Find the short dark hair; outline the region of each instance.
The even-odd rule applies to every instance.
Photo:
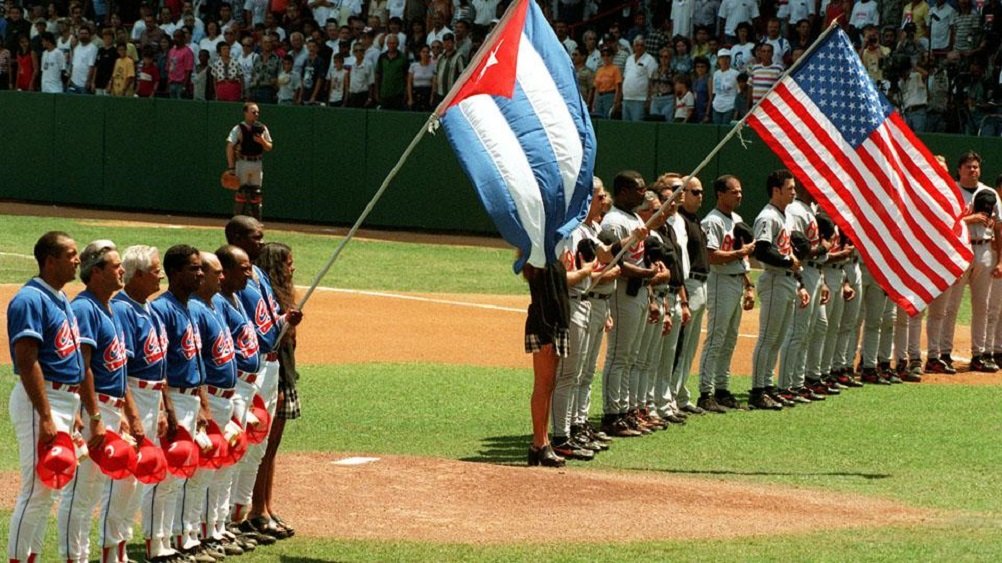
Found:
[[[172,275],[182,270],[188,263],[192,255],[199,256],[201,251],[192,246],[184,244],[179,244],[171,247],[166,251],[163,257],[163,269],[168,278]]]
[[[714,180],[713,185],[714,192],[717,194],[726,193],[728,190],[728,182],[733,179],[736,179],[736,176],[727,174],[721,176]]]
[[[226,225],[224,230],[226,239],[229,244],[233,244],[235,240],[245,236],[260,227],[260,223],[252,217],[244,215],[236,215]]]
[[[980,154],[972,150],[969,150],[961,155],[958,160],[958,167],[963,165],[970,161],[975,161],[979,164],[983,163],[982,162],[982,158]]]
[[[231,244],[227,244],[218,248],[215,252],[215,254],[219,260],[221,266],[224,270],[233,268],[237,266],[236,252],[244,252],[241,248]]]
[[[767,196],[771,197],[774,189],[782,188],[786,181],[794,178],[793,174],[787,169],[781,169],[771,172],[766,180]]]
[[[62,249],[62,242],[73,237],[62,231],[49,231],[41,236],[36,243],[34,247],[33,252],[35,259],[41,272],[48,257],[58,257]]]
[[[626,170],[617,174],[613,181],[613,193],[614,197],[617,196],[624,191],[630,189],[635,189],[638,183],[645,181],[643,177],[639,172],[632,170]]]

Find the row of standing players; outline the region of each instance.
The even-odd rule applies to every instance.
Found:
[[[765,180],[769,201],[749,228],[736,211],[742,200],[742,183],[736,176],[724,175],[713,182],[717,205],[701,221],[698,216],[704,190],[699,180],[668,173],[648,187],[639,173],[628,171],[615,176],[611,198],[597,177],[589,215],[565,243],[560,257],[567,281],[570,312],[567,331],[553,337],[558,359],[550,407],[553,440],[535,439],[529,451],[529,465],[561,466],[568,459],[588,460],[608,447],[612,437],[637,437],[681,423],[690,415],[750,409],[778,410],[821,400],[864,385],[920,382],[922,373],[956,373],[951,356],[956,317],[965,284],[972,287],[972,370],[994,372],[1002,355],[1002,286],[1002,268],[997,263],[1002,213],[995,191],[979,182],[981,158],[974,152],[962,154],[958,166],[959,188],[968,210],[964,217],[976,256],[970,270],[931,304],[928,323],[929,356],[923,367],[919,346],[922,315],[910,317],[887,296],[870,274],[854,246],[786,169],[774,172]],[[760,305],[758,335],[752,356],[752,386],[745,406],[731,393],[731,363],[743,311],[753,309],[757,294]],[[602,378],[603,417],[599,428],[589,423],[590,388],[604,334],[609,334]],[[699,397],[693,404],[687,386],[704,317],[707,331],[699,364]],[[749,275],[749,256],[764,267],[756,287]],[[618,264],[608,265],[625,244],[631,244]],[[663,205],[670,205],[656,222],[644,227]],[[527,352],[539,352],[531,343],[527,335]],[[892,352],[898,359],[897,369],[891,369]],[[681,189],[681,196],[672,202],[672,192]],[[859,353],[859,372],[853,367]]]
[[[71,481],[60,490],[50,489],[35,470],[40,450],[59,434],[81,429],[90,451],[101,447],[107,431],[121,431],[141,443],[144,437],[168,441],[182,427],[192,436],[212,420],[221,427],[232,421],[245,426],[249,407],[258,395],[274,418],[279,386],[278,337],[286,323],[294,328],[303,318],[298,310],[279,307],[268,274],[253,263],[263,249],[263,226],[252,217],[236,216],[225,226],[227,244],[210,254],[186,245],[175,245],[164,253],[162,263],[157,248],[133,245],[120,254],[111,240],[93,241],[78,256],[76,244],[66,232],[48,232],[40,238],[33,249],[40,273],[20,289],[8,306],[8,333],[17,381],[10,397],[10,412],[18,443],[21,483],[9,531],[8,557],[11,562],[41,561],[46,524],[53,500],[58,497],[58,548],[63,562],[88,562],[93,512],[100,502],[99,527],[100,561],[127,563],[126,543],[132,538],[136,514],[141,511],[147,561],[215,561],[291,535],[294,531],[276,516],[247,518],[253,502],[256,510],[263,500],[258,477],[272,471],[262,463],[268,440],[250,447],[236,465],[218,469],[200,469],[187,480],[170,475],[158,483],[141,487],[133,477],[113,481],[90,461],[81,461]],[[70,301],[61,289],[75,278],[78,265],[86,289]],[[153,300],[165,275],[168,280],[168,290]],[[290,251],[285,266],[291,276],[292,260]]]

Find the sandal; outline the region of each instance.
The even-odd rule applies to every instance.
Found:
[[[271,514],[271,519],[275,524],[279,528],[285,530],[290,537],[295,536],[295,529],[289,525],[282,519],[278,516],[274,514]]]
[[[256,529],[258,533],[268,535],[278,540],[286,539],[291,536],[288,532],[272,524],[270,520],[261,516],[250,519],[249,520],[252,526]]]

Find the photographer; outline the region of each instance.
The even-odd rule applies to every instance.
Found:
[[[859,55],[870,78],[880,87],[881,82],[884,80],[883,69],[885,61],[891,52],[891,49],[880,44],[877,26],[872,25],[868,25],[863,28],[862,32],[863,40]]]
[[[909,127],[916,133],[922,133],[926,131],[926,127],[928,107],[928,89],[927,85],[928,71],[922,64],[915,64],[906,69],[903,65],[901,70],[905,71],[900,74],[899,104],[904,118]],[[906,60],[902,58],[902,64]]]

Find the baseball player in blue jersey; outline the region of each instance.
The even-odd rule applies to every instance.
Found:
[[[237,372],[237,379],[233,399],[234,417],[245,429],[247,422],[246,417],[247,409],[257,392],[256,381],[263,359],[260,353],[255,326],[238,296],[253,276],[253,269],[250,259],[244,251],[237,246],[225,245],[215,252],[223,271],[223,277],[220,287],[220,292],[213,299],[216,309],[223,317],[233,339]],[[246,551],[249,544],[252,550],[257,543],[268,544],[276,542],[274,537],[254,532],[248,533],[237,531],[242,548]],[[226,494],[227,507],[231,506],[230,497],[236,474],[235,468],[229,475],[230,482]],[[224,535],[231,536],[230,530],[225,527],[225,522],[217,522],[217,527],[222,527]]]
[[[302,312],[291,310],[283,314],[277,303],[267,275],[255,266],[245,288],[236,294],[254,323],[259,347],[264,358],[254,384],[264,401],[269,414],[274,415],[277,402],[279,367],[276,349],[278,337],[285,322],[289,322],[295,327],[302,319]],[[267,485],[268,479],[259,479],[259,472],[267,445],[267,440],[259,444],[251,445],[238,466],[231,491],[232,521],[240,525],[241,531],[262,533],[282,540],[289,536],[262,515],[263,506],[259,504],[253,505],[248,513],[247,508],[255,497],[255,491]],[[263,227],[256,219],[246,216],[236,216],[227,223],[225,230],[227,242],[242,249],[252,261],[260,254],[264,236]]]
[[[76,244],[67,233],[52,231],[39,238],[34,247],[34,255],[40,273],[20,289],[9,304],[7,311],[7,328],[14,373],[19,377],[10,395],[9,411],[17,442],[20,468],[20,487],[8,530],[8,560],[13,563],[35,563],[41,555],[46,523],[56,492],[42,484],[35,470],[39,444],[51,444],[58,432],[72,433],[75,417],[80,410],[81,397],[85,405],[88,421],[85,427],[91,437],[89,446],[98,448],[103,440],[104,428],[91,386],[81,394],[84,377],[84,364],[80,348],[78,323],[69,301],[61,288],[75,278],[79,260]]]
[[[199,289],[189,301],[189,309],[203,339],[202,356],[206,377],[206,389],[211,417],[220,428],[224,428],[231,420],[234,410],[233,401],[237,379],[237,368],[233,339],[222,310],[227,306],[218,293],[224,275],[221,264],[215,254],[202,251],[201,256],[205,277]],[[244,551],[223,534],[229,513],[229,491],[232,479],[233,465],[213,470],[202,469],[199,474],[203,476],[193,493],[195,498],[205,498],[202,514],[202,536],[199,541],[208,549],[222,555],[241,555]]]
[[[163,277],[159,252],[155,247],[139,245],[127,248],[122,254],[125,287],[110,301],[115,316],[122,326],[128,361],[126,369],[130,397],[134,404],[144,434],[154,440],[166,429],[168,416],[174,422],[173,407],[166,392],[165,369],[165,356],[168,343],[163,322],[153,310],[148,299],[160,291],[160,282]],[[116,534],[119,540],[118,549],[121,558],[124,554],[125,542],[132,536],[132,518],[139,510],[142,503],[144,527],[150,516],[150,506],[143,503],[143,489],[136,480],[127,478],[113,483],[108,489],[108,498],[102,498],[102,511],[125,512],[120,520],[124,528],[109,530],[108,534]]]
[[[170,396],[176,417],[176,425],[182,427],[194,436],[199,426],[205,424],[209,417],[207,396],[205,390],[205,370],[201,357],[201,337],[189,311],[188,300],[201,286],[204,276],[199,250],[187,245],[175,245],[166,251],[163,258],[163,268],[168,279],[168,290],[153,302],[152,307],[163,321],[168,343],[166,354],[166,377]],[[185,483],[170,474],[165,480],[149,489],[144,497],[144,504],[150,505],[150,518],[145,523],[150,560],[171,558],[177,552],[205,560],[196,536],[200,525],[200,509],[205,499],[192,499],[178,493]],[[176,532],[179,540],[176,551],[170,545],[171,535]]]
[[[110,305],[112,295],[122,288],[124,272],[119,254],[111,241],[100,240],[90,243],[81,254],[80,278],[87,286],[71,303],[80,328],[80,343],[86,371],[85,383],[90,380],[97,398],[100,417],[107,427],[116,430],[126,428],[138,442],[144,435],[126,384],[127,354],[123,330]],[[66,561],[85,562],[89,560],[92,513],[102,495],[111,500],[115,483],[93,463],[83,463],[78,468],[73,480],[63,489],[58,513],[60,557]],[[119,561],[118,546],[124,539],[120,533],[132,523],[125,511],[126,506],[122,503],[115,512],[103,509],[99,533],[102,543],[101,563]],[[117,495],[116,504],[125,499],[124,495]]]
[[[756,219],[753,228],[755,243],[754,257],[764,265],[765,270],[758,283],[759,298],[761,302],[759,332],[753,355],[753,380],[749,398],[749,406],[758,409],[778,410],[793,403],[784,403],[773,385],[773,371],[782,345],[786,340],[793,318],[795,306],[805,307],[811,298],[800,279],[800,262],[793,254],[791,244],[791,228],[783,210],[795,200],[796,191],[794,177],[788,170],[779,170],[769,175],[766,184],[770,199]]]

